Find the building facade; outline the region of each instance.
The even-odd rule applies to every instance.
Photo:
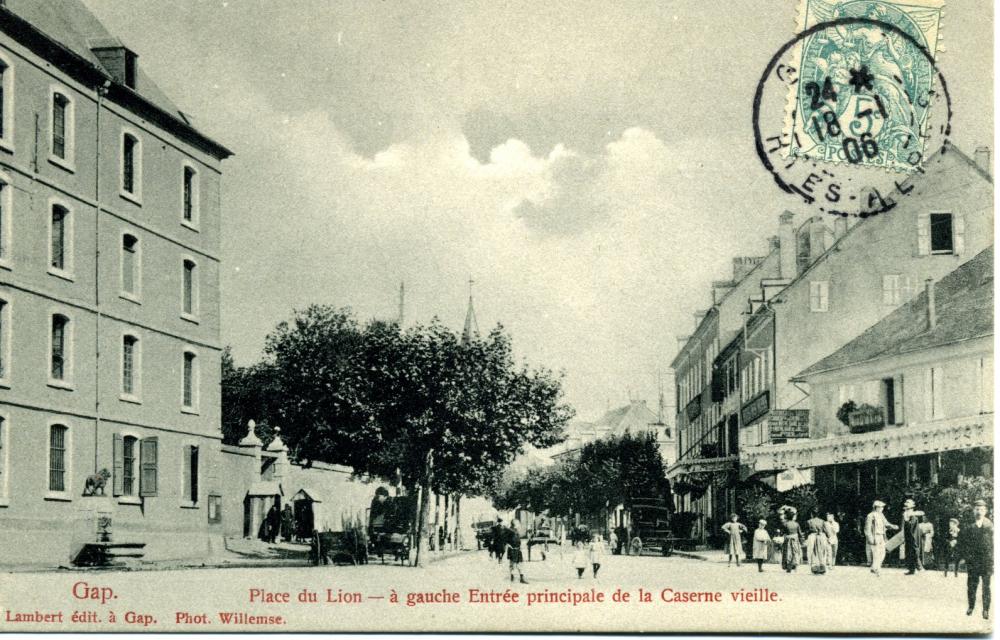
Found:
[[[988,172],[988,150],[977,151],[978,163],[950,145],[927,161],[924,173],[907,180],[892,212],[858,221],[826,216],[801,219],[789,211],[781,215],[771,253],[744,279],[734,277],[736,296],[713,294],[713,307],[696,316],[696,332],[684,341],[674,362],[678,396],[679,460],[671,469],[679,511],[696,514],[691,535],[705,543],[729,513],[736,510],[735,486],[743,480],[759,480],[781,491],[816,480],[813,466],[765,467],[744,464],[758,448],[807,446],[817,427],[811,413],[809,390],[795,376],[913,298],[926,278],[939,279],[993,244],[992,181]]]
[[[108,33],[80,2],[7,1],[0,8],[0,444],[0,532],[24,562],[66,562],[78,550],[80,533],[67,523],[79,522],[90,498],[82,498],[88,477],[106,470],[105,510],[111,510],[115,540],[145,542],[147,558],[204,554],[210,522],[206,515],[220,443],[219,338],[220,164],[231,152],[193,128],[140,68],[137,55]]]

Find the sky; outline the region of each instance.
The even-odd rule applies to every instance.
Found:
[[[139,63],[200,129],[236,152],[223,166],[222,342],[231,346],[238,365],[260,359],[265,336],[276,324],[312,302],[351,307],[361,319],[396,317],[400,282],[405,283],[406,324],[428,322],[434,315],[459,331],[465,319],[470,277],[480,329],[502,323],[512,334],[519,358],[565,373],[566,398],[586,420],[636,397],[655,407],[660,373],[670,402],[669,368],[679,337],[693,332],[695,312],[710,306],[709,283],[730,276],[733,256],[764,254],[780,213],[798,203],[777,189],[757,160],[752,140],[751,99],[769,57],[794,34],[795,2],[520,0],[471,2],[343,0],[83,0],[104,24],[139,54]],[[992,5],[986,0],[948,2],[942,29],[946,51],[938,56],[955,104],[953,141],[966,152],[992,141]]]

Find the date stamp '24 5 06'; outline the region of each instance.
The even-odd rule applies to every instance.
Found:
[[[935,92],[935,70],[932,62],[939,45],[942,4],[941,0],[849,0],[845,1],[803,0],[799,18],[800,33],[825,22],[831,25],[803,39],[798,48],[798,82],[789,88],[789,111],[785,132],[791,140],[787,155],[817,161],[872,166],[911,173],[923,163],[929,112]]]

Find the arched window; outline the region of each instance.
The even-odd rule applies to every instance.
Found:
[[[123,395],[132,398],[137,397],[139,392],[139,341],[137,337],[133,335],[125,334],[122,340],[122,387],[121,391]]]
[[[182,284],[182,315],[191,319],[195,318],[198,313],[198,276],[196,263],[190,259],[183,259]]]
[[[8,302],[4,299],[0,299],[0,380],[7,380],[9,377],[10,339],[10,315]]]
[[[194,166],[185,163],[183,168],[182,189],[182,222],[191,227],[196,227],[198,223],[199,213],[199,186],[198,173]]]
[[[192,410],[196,410],[198,402],[198,369],[197,356],[195,352],[191,350],[185,350],[183,354],[182,404],[185,409]]]
[[[14,93],[14,70],[9,60],[0,53],[0,145],[13,151]]]
[[[60,203],[51,204],[49,232],[50,230],[50,272],[65,277],[72,271],[73,263],[73,252],[72,215],[68,207]]]
[[[13,225],[12,212],[12,190],[9,179],[4,174],[0,173],[0,264],[5,264],[9,262],[11,255],[11,242]],[[2,81],[0,81],[0,87],[2,87]],[[0,104],[2,104],[2,98],[0,98]],[[0,116],[0,121],[2,121],[2,116]]]
[[[136,236],[125,233],[122,237],[121,272],[121,280],[122,292],[125,297],[135,298],[138,294],[139,288],[139,275],[140,271],[139,256],[139,240]]]
[[[53,314],[51,322],[50,369],[50,379],[54,381],[65,381],[69,379],[71,371],[70,336],[70,319],[60,314]]]
[[[127,199],[137,203],[141,200],[142,164],[142,153],[141,142],[137,135],[131,132],[123,131],[121,141],[121,173],[120,194]]]
[[[68,491],[67,471],[69,438],[67,425],[62,424],[51,424],[49,430],[49,462],[48,467],[49,477],[48,488],[50,492],[62,493]]]

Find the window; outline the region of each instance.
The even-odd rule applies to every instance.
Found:
[[[14,93],[13,89],[14,69],[6,58],[0,55],[0,145],[13,151],[13,124],[14,110],[13,103]]]
[[[918,254],[923,255],[933,254],[942,255],[964,253],[964,237],[965,229],[964,218],[963,214],[942,213],[918,214]]]
[[[51,322],[50,369],[50,381],[65,381],[70,377],[71,361],[69,350],[69,343],[70,321],[66,316],[59,314],[53,314]]]
[[[194,318],[197,314],[198,310],[198,295],[197,264],[192,260],[186,258],[183,262],[182,281],[182,314],[190,318]]]
[[[198,477],[199,447],[194,445],[185,445],[183,450],[182,487],[182,502],[191,505],[198,504]]]
[[[182,189],[182,220],[187,226],[194,227],[198,224],[199,204],[199,191],[198,172],[191,164],[185,164],[183,168]]]
[[[133,335],[124,335],[122,342],[122,395],[129,399],[136,399],[139,394],[139,341],[137,337]]]
[[[123,132],[121,143],[121,196],[138,203],[141,196],[142,164],[142,154],[141,143],[137,135],[129,132]]]
[[[52,88],[50,95],[50,161],[68,170],[73,170],[73,163],[75,140],[75,128],[74,105],[68,90],[61,88]]]
[[[12,194],[13,190],[10,185],[10,181],[4,174],[0,173],[0,265],[9,264],[11,256],[11,242],[13,226],[12,215]],[[0,87],[2,87],[2,81],[0,81]],[[2,98],[0,98],[0,104],[2,104]]]
[[[55,206],[52,210],[51,255],[51,266],[58,269],[64,270],[66,265],[66,229],[68,213],[65,209],[59,206]]]
[[[829,283],[826,281],[814,281],[810,283],[810,312],[827,312],[829,300]]]
[[[219,495],[213,494],[208,496],[208,506],[207,510],[208,522],[211,524],[216,524],[221,523],[222,519],[221,509],[222,507],[222,497]]]
[[[4,506],[7,504],[8,488],[7,477],[8,463],[7,422],[5,416],[0,415],[0,506]]]
[[[49,479],[48,488],[50,492],[63,493],[68,492],[67,478],[68,427],[62,424],[52,424],[49,431]]]
[[[138,486],[136,469],[138,461],[137,457],[139,445],[138,437],[131,435],[114,434],[114,461],[114,488],[113,492],[115,496],[133,497],[137,495]]]
[[[123,234],[122,239],[121,276],[121,284],[123,296],[131,299],[137,299],[139,288],[139,241],[137,237],[129,234]]]
[[[8,303],[4,300],[0,298],[0,381],[5,380],[9,377],[9,353],[10,339],[9,332],[10,328],[9,309]]]
[[[882,281],[882,292],[883,304],[889,306],[898,306],[901,302],[901,276],[898,274],[888,274],[883,276]]]
[[[197,357],[194,352],[187,350],[183,355],[182,405],[184,409],[193,410],[197,408],[198,396],[198,380]]]

